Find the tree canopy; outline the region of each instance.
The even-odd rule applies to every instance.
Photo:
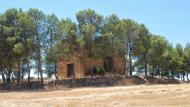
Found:
[[[34,69],[43,83],[43,73],[45,73],[49,76],[56,74],[56,63],[64,57],[69,57],[78,52],[82,53],[84,57],[97,58],[103,58],[107,56],[111,56],[117,54],[125,58],[125,67],[126,71],[125,75],[130,75],[131,77],[134,73],[138,74],[143,72],[145,76],[151,75],[153,76],[177,77],[181,76],[184,80],[184,76],[187,75],[187,80],[190,70],[190,43],[187,43],[186,48],[179,44],[173,46],[167,39],[162,36],[153,34],[146,26],[131,19],[121,19],[114,14],[105,17],[90,9],[79,11],[76,15],[77,22],[74,22],[70,19],[59,19],[53,14],[46,14],[37,9],[30,9],[27,11],[22,11],[22,9],[11,8],[0,15],[0,69],[3,81],[8,83],[16,79],[18,83],[28,74],[28,82],[30,82],[30,70]]]

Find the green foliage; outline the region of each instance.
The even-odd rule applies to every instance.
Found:
[[[95,69],[95,73],[93,74],[98,75],[105,75],[106,69],[105,71],[104,67],[96,67]]]
[[[19,9],[12,8],[7,10],[6,12],[0,15],[0,70],[6,71],[6,78],[10,78],[12,73],[15,75],[22,73],[22,69],[26,70],[30,78],[30,65],[33,61],[43,82],[43,72],[42,68],[45,67],[45,73],[51,76],[56,73],[56,64],[63,58],[75,55],[81,56],[82,61],[88,58],[96,59],[103,58],[110,56],[118,55],[125,58],[125,67],[128,74],[129,71],[131,76],[134,70],[145,72],[146,76],[148,72],[153,75],[170,76],[171,73],[173,77],[178,75],[190,73],[190,46],[189,42],[185,48],[178,44],[174,47],[164,37],[152,34],[144,24],[140,24],[131,19],[124,19],[120,20],[115,14],[105,17],[90,9],[79,11],[76,15],[77,22],[76,23],[69,19],[63,19],[59,20],[54,14],[45,14],[41,11],[37,9],[30,9],[26,12]],[[105,69],[102,67],[93,68],[95,74],[101,75],[105,75]],[[28,71],[24,66],[28,65]]]
[[[103,67],[91,67],[93,68],[88,68],[85,73],[85,75],[97,75],[104,76],[106,72],[105,68]]]
[[[17,55],[21,55],[24,51],[24,47],[22,43],[18,43],[14,45],[13,50]]]

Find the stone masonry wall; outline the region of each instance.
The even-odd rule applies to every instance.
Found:
[[[74,77],[77,78],[81,78],[85,77],[85,71],[89,69],[90,67],[90,69],[96,67],[104,67],[104,59],[89,59],[91,58],[84,60],[86,61],[82,63],[79,59],[78,57],[70,57],[72,58],[67,58],[60,61],[57,66],[57,72],[58,78],[59,80],[66,79],[67,77],[67,64],[74,64]],[[120,74],[120,75],[124,74],[125,67],[125,63],[124,58],[117,56],[113,56],[114,72],[115,70],[116,74]]]
[[[31,81],[31,83],[30,85],[26,82],[18,84],[17,83],[1,84],[0,85],[0,90],[10,90],[15,91],[15,90],[19,91],[26,90],[35,90],[39,89],[52,90],[69,88],[84,87],[95,87],[112,86],[124,85],[145,84],[178,84],[182,83],[181,81],[174,79],[169,79],[165,78],[161,79],[153,77],[142,77],[136,76],[128,77],[116,75],[108,77],[99,77],[87,78],[71,79],[67,79],[56,81],[44,81],[44,85],[42,86],[40,81]]]
[[[82,87],[97,87],[108,86],[112,86],[119,85],[123,79],[124,81],[125,79],[125,77],[121,76],[114,76],[112,77],[100,77],[86,78],[70,79],[61,80],[59,81],[60,80],[56,81],[50,81],[46,84],[49,84],[44,86],[48,89],[55,88],[57,89],[62,88],[64,87],[64,88],[68,87],[66,88]]]
[[[60,80],[68,78],[67,77],[67,65],[69,64],[73,64],[74,66],[74,77],[76,78],[80,78],[84,77],[84,65],[80,63],[78,59],[74,57],[73,58],[67,59],[65,59],[59,62],[57,68],[57,73],[59,81]]]
[[[119,76],[115,76],[111,77],[99,77],[87,78],[71,79],[67,79],[55,81],[44,81],[44,86],[42,86],[40,81],[32,81],[30,85],[26,83],[22,83],[18,84],[14,83],[6,84],[0,84],[0,90],[14,90],[32,90],[43,89],[47,90],[56,89],[73,88],[78,87],[97,87],[108,86],[112,86],[119,85],[121,81],[125,79],[125,77]]]
[[[123,75],[125,71],[125,59],[121,57],[115,56],[113,57],[114,63],[114,69],[118,74]]]

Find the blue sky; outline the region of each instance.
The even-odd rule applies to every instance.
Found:
[[[93,9],[98,13],[104,16],[107,16],[113,13],[118,15],[121,19],[126,18],[130,18],[140,23],[144,23],[149,29],[152,33],[164,36],[165,37],[171,42],[175,45],[176,43],[180,43],[185,46],[186,42],[190,42],[190,0],[1,0],[0,13],[4,13],[7,9],[15,7],[18,8],[22,8],[23,10],[27,10],[30,8],[37,8],[43,11],[48,14],[54,13],[55,14],[60,18],[70,18],[74,21],[76,21],[75,14],[79,11],[85,9],[89,9],[87,8]]]

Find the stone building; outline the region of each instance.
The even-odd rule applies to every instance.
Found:
[[[74,56],[66,58],[61,59],[58,63],[57,66],[57,76],[59,80],[69,78],[83,78],[89,76],[89,73],[90,75],[92,71],[93,73],[94,68],[103,68],[107,71],[111,71],[109,72],[114,73],[122,75],[124,74],[125,66],[125,62],[124,58],[121,57],[116,55],[111,57],[109,56],[105,58],[94,59],[86,58],[85,58],[86,60],[81,61],[81,60],[80,56],[76,55],[74,55]]]

